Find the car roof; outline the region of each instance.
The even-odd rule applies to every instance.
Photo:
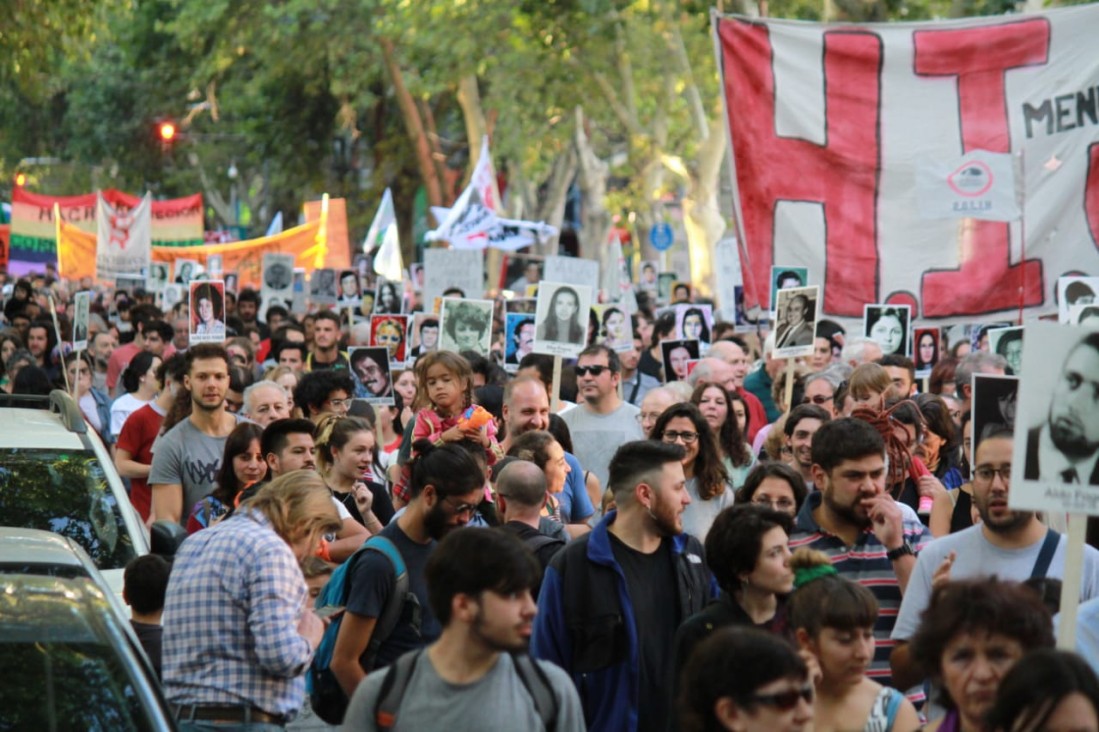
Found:
[[[0,526],[0,564],[20,563],[33,564],[44,564],[79,567],[95,566],[81,546],[74,541],[61,535],[43,530]]]
[[[0,425],[9,426],[0,432],[0,449],[15,448],[63,449],[78,451],[84,451],[88,449],[81,439],[81,435],[65,427],[60,416],[52,412],[44,410],[9,408],[0,408]]]

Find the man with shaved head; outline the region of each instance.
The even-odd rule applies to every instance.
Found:
[[[547,482],[544,472],[532,462],[516,459],[503,467],[497,478],[495,488],[497,508],[503,522],[503,529],[512,533],[528,547],[538,560],[543,573],[553,557],[566,543],[562,538],[543,534],[539,529],[542,508],[546,505]],[[540,586],[540,582],[532,591],[536,593]]]

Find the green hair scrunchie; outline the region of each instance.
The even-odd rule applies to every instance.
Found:
[[[838,574],[836,569],[830,564],[824,564],[811,567],[798,568],[795,572],[794,587],[799,588],[817,579],[824,577]]]

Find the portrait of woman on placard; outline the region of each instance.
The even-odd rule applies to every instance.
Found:
[[[584,344],[585,330],[580,321],[580,298],[576,290],[570,287],[560,287],[553,294],[550,302],[550,306],[543,322],[538,325],[538,340],[580,344]]]
[[[602,313],[602,332],[605,345],[614,350],[627,350],[633,346],[632,334],[630,330],[630,319],[621,308],[609,305]]]
[[[489,348],[489,338],[492,315],[492,303],[457,301],[447,299],[443,303],[443,334],[442,349],[456,352],[473,351],[482,355],[487,355]]]
[[[402,311],[402,298],[401,293],[396,283],[387,281],[383,281],[378,284],[377,295],[374,306],[374,313],[379,314],[400,314]]]
[[[916,331],[915,338],[915,366],[917,371],[930,372],[939,361],[939,334],[937,329],[921,329]]]
[[[688,307],[683,310],[681,322],[681,338],[685,340],[698,340],[703,349],[708,348],[711,338],[710,330],[705,313],[700,307]]]
[[[371,321],[372,329],[372,346],[386,347],[391,361],[400,362],[405,362],[405,322],[402,318],[394,317],[382,317],[374,316]]]
[[[869,306],[866,311],[866,322],[865,335],[877,342],[880,346],[884,355],[894,354],[907,355],[907,337],[909,316],[907,308],[883,306],[885,307]]]

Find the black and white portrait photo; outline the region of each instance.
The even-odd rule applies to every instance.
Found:
[[[587,330],[592,298],[591,288],[583,285],[573,285],[556,282],[543,282],[539,288],[535,317],[536,327],[534,352],[575,357],[586,346]]]
[[[403,294],[400,282],[395,282],[379,279],[377,285],[373,311],[374,314],[400,314],[403,310]]]
[[[409,356],[414,359],[428,352],[435,351],[439,347],[440,331],[439,316],[433,313],[416,312],[413,316],[413,324],[409,336],[410,349]]]
[[[1019,378],[1015,376],[976,373],[972,376],[972,385],[973,393],[971,410],[972,428],[972,444],[977,445],[987,436],[1001,430],[1015,430],[1018,401]]]
[[[184,259],[177,259],[175,262],[175,272],[174,283],[186,285],[198,274],[198,262],[194,260]]]
[[[470,350],[488,358],[491,347],[494,302],[490,300],[462,300],[454,298],[443,298],[441,302],[440,323],[442,332],[440,349],[457,352]]]
[[[988,331],[989,345],[988,350],[1004,357],[1012,371],[1013,375],[1020,375],[1022,371],[1022,354],[1024,331],[1024,327],[1009,327],[1007,328],[995,328]]]
[[[1028,324],[1023,347],[1023,374],[1020,378],[1019,416],[1015,437],[1013,471],[1023,480],[1013,482],[1010,500],[1012,508],[1095,513],[1099,482],[1099,330],[1039,322]]]
[[[864,306],[864,329],[863,334],[878,343],[884,355],[909,355],[909,328],[911,321],[911,308],[907,305],[874,304]]]
[[[90,311],[91,291],[82,291],[75,294],[73,300],[74,305],[73,336],[73,348],[77,351],[86,350],[88,345],[88,324]]]
[[[673,341],[662,341],[661,346],[664,366],[663,371],[665,382],[678,381],[686,382],[689,375],[689,366],[691,361],[698,360],[700,353],[698,340],[675,340]]]
[[[146,279],[146,289],[151,292],[158,293],[163,291],[164,287],[168,284],[169,274],[169,264],[164,262],[151,262],[148,271],[148,276]]]
[[[1099,302],[1099,277],[1075,276],[1063,276],[1058,278],[1057,289],[1059,323],[1071,323],[1070,312],[1074,306],[1090,305]]]
[[[777,293],[774,359],[813,356],[816,323],[818,318],[819,286],[779,289]]]
[[[323,304],[334,305],[337,300],[337,293],[336,270],[328,268],[314,270],[310,279],[310,300],[315,304]]]

